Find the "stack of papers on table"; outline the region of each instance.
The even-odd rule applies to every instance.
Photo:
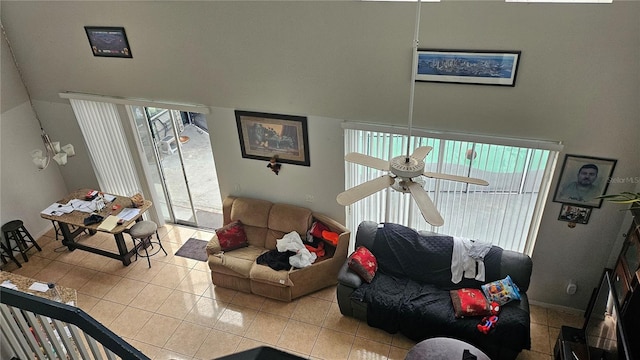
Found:
[[[54,203],[52,204],[42,211],[40,212],[43,214],[47,215],[60,216],[67,213],[70,213],[75,210],[71,204],[70,206],[70,202],[66,204]]]
[[[134,208],[124,208],[118,215],[119,218],[128,221],[139,215],[140,211],[140,209]]]
[[[88,200],[74,199],[70,200],[67,204],[54,203],[46,208],[40,213],[47,215],[60,216],[64,214],[70,213],[77,210],[86,213],[90,213],[101,210],[102,207],[98,204],[98,198],[89,201]],[[108,194],[104,194],[104,201],[109,203],[113,202],[116,198],[116,196]]]
[[[97,229],[99,230],[110,231],[116,227],[117,225],[118,219],[116,216],[110,215],[104,219]]]
[[[41,214],[59,216],[63,214],[63,212],[58,210],[61,206],[61,204],[55,203],[54,203],[42,211],[41,210]]]

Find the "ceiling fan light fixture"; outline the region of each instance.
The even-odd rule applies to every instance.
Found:
[[[59,165],[66,165],[67,161],[67,154],[63,152],[59,152],[61,153],[57,153],[54,157],[53,155],[53,160]]]
[[[48,164],[47,158],[41,156],[39,157],[33,157],[32,161],[37,168],[41,170],[45,168]]]
[[[75,150],[73,145],[72,144],[68,144],[63,146],[62,146],[61,150],[68,156],[71,157],[75,155]]]
[[[416,183],[420,185],[423,189],[426,183],[426,182],[424,178],[420,177],[413,178],[409,181],[402,178],[397,177],[395,180],[394,184],[391,185],[391,188],[396,191],[403,193],[409,193],[411,192],[409,186],[410,182]]]
[[[52,159],[59,165],[65,165],[67,162],[67,158],[75,155],[73,144],[68,144],[61,147],[60,142],[52,142],[49,136],[45,131],[36,111],[28,88],[21,70],[18,64],[4,27],[0,22],[0,27],[3,36],[6,42],[11,56],[20,79],[24,87],[27,97],[35,118],[37,120],[41,130],[41,137],[44,147],[44,151],[37,149],[30,151],[30,155],[32,158],[32,162],[41,170],[47,168]]]

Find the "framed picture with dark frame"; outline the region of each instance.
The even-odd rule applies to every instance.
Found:
[[[307,117],[235,110],[235,113],[241,148],[243,158],[262,160],[268,161],[277,155],[278,162],[306,166],[310,166],[307,125]]]
[[[559,215],[558,220],[577,223],[583,224],[587,224],[592,211],[592,207],[587,207],[579,206],[571,204],[562,204],[561,210]]]
[[[559,180],[555,192],[553,201],[562,203],[580,205],[578,206],[600,208],[604,199],[597,198],[605,194],[617,161],[618,160],[568,154],[565,157],[562,167]]]
[[[109,57],[132,58],[132,54],[125,31],[124,27],[110,27],[84,26],[85,30],[94,56],[103,57]]]
[[[428,49],[420,49],[417,54],[418,58],[416,73],[416,81],[465,84],[508,86],[515,86],[517,72],[521,51],[460,50]]]

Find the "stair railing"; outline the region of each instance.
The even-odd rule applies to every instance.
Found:
[[[100,360],[104,359],[113,360],[119,359],[132,360],[150,360],[145,355],[79,308],[0,286],[0,326],[2,333],[0,340],[1,356],[20,360],[35,359],[69,359],[88,360],[93,359]]]

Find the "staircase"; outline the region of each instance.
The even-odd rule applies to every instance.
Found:
[[[94,359],[99,360],[104,359],[149,360],[149,358],[79,308],[11,289],[0,287],[0,328],[2,333],[0,339],[0,359],[24,360],[31,359],[70,359],[87,360]]]

